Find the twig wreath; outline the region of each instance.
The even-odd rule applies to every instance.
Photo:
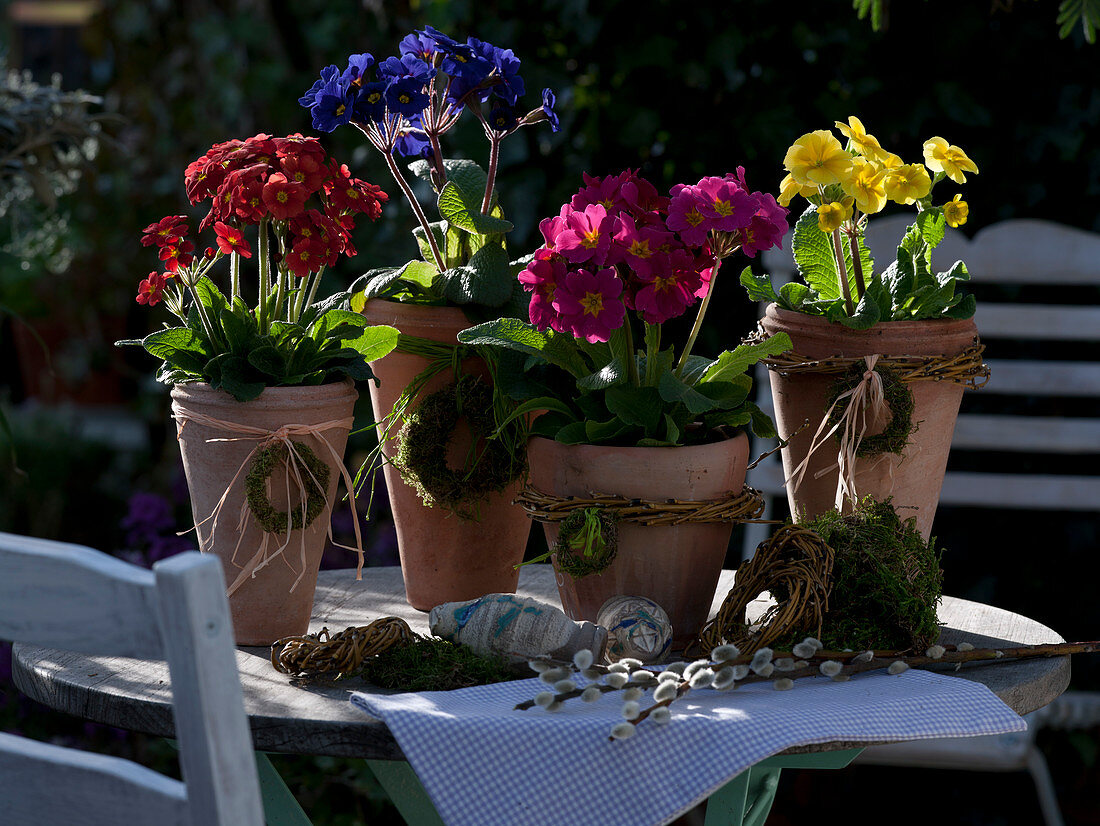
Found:
[[[890,418],[880,433],[862,436],[855,454],[860,458],[888,453],[902,455],[910,437],[917,429],[919,423],[913,422],[914,399],[912,393],[894,369],[875,366],[881,380],[884,400],[891,414]],[[831,411],[828,422],[831,426],[842,422],[851,400],[849,391],[853,390],[863,379],[866,368],[860,363],[852,365],[832,386],[826,399],[826,409]],[[834,437],[840,442],[842,435],[839,429]]]
[[[715,617],[704,626],[691,650],[708,651],[724,643],[731,643],[749,655],[797,630],[814,629],[819,637],[827,610],[833,571],[833,549],[814,532],[795,523],[781,528],[757,548],[753,557],[738,568],[734,586],[728,593]],[[776,601],[754,625],[752,631],[746,620],[746,607],[767,590]]]
[[[330,476],[329,468],[308,445],[295,441],[293,450],[307,471],[301,475],[302,491],[302,501],[289,512],[277,510],[271,503],[266,490],[266,482],[278,465],[287,463],[289,448],[285,442],[277,441],[259,449],[254,457],[245,480],[245,487],[248,507],[258,523],[267,533],[280,534],[287,532],[288,524],[293,531],[308,527],[325,509],[327,502],[326,494]]]
[[[365,626],[349,627],[332,635],[326,627],[316,634],[298,635],[280,639],[271,644],[271,664],[280,673],[309,677],[330,674],[349,676],[357,671],[365,659],[396,647],[411,644],[417,637],[404,620],[397,617],[384,617],[371,622]]]
[[[425,505],[446,507],[463,518],[476,518],[473,503],[491,493],[501,491],[522,474],[525,466],[501,439],[491,438],[496,430],[493,389],[478,377],[466,375],[427,396],[407,415],[399,436],[400,445],[393,461],[405,481],[417,491]],[[474,441],[475,459],[471,466],[456,471],[447,464],[447,449],[461,416],[466,418]]]

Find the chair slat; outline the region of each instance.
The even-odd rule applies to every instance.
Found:
[[[1100,307],[1083,307],[1052,305],[1026,305],[983,303],[978,306],[974,319],[983,340],[1002,338],[1017,340],[1095,341],[1100,340]]]
[[[5,534],[0,539],[0,562],[4,562],[5,575],[0,578],[0,638],[78,652],[142,658],[163,657],[163,646],[155,619],[156,601],[153,573],[89,549],[57,542]]]
[[[1028,395],[1032,396],[1085,398],[1100,396],[1100,363],[1076,362],[987,359],[992,373],[989,382],[981,392],[985,394]]]
[[[948,473],[945,478],[940,504],[965,505],[979,507],[1090,511],[1100,509],[1100,477],[1044,475],[1035,474],[1017,475],[982,473]]]
[[[0,788],[3,792],[3,822],[13,824],[71,824],[75,826],[115,826],[134,822],[139,815],[144,823],[156,823],[160,826],[192,826],[186,812],[185,784],[126,760],[48,744],[0,733]]]
[[[1071,454],[1100,452],[1100,420],[1050,417],[976,415],[959,415],[951,445],[953,449],[980,449],[1019,452],[1038,452]]]

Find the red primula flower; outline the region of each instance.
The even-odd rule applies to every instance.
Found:
[[[302,184],[288,180],[285,174],[277,172],[271,174],[264,185],[262,191],[263,202],[271,216],[277,220],[286,220],[300,214],[305,208],[305,203],[310,193],[308,189]]]
[[[214,224],[218,248],[226,255],[236,252],[246,258],[250,258],[252,254],[251,248],[240,229],[228,225],[219,221]]]
[[[313,240],[303,239],[296,243],[286,258],[287,266],[296,277],[304,277],[317,270],[325,263],[324,250],[323,245]]]
[[[137,303],[150,306],[154,306],[161,300],[164,288],[167,282],[171,277],[166,274],[162,275],[154,271],[149,273],[148,277],[140,282],[138,292],[136,299]]]
[[[148,225],[143,231],[142,246],[148,246],[155,245],[159,247],[178,243],[187,233],[187,217],[183,215],[166,216],[157,222]]]
[[[280,167],[288,180],[303,185],[311,193],[319,191],[324,184],[327,176],[327,169],[315,156],[303,154],[284,157],[279,160]]]
[[[163,262],[167,270],[174,273],[180,266],[187,267],[193,262],[194,258],[193,252],[195,248],[193,242],[181,240],[176,244],[163,246],[160,250],[159,258]]]

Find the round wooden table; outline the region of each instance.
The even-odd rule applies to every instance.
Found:
[[[268,649],[241,647],[237,654],[247,711],[256,748],[262,751],[357,757],[375,760],[404,760],[402,752],[386,727],[349,704],[350,692],[377,690],[356,679],[333,683],[297,683],[272,668]],[[14,681],[24,693],[47,706],[93,721],[167,737],[173,736],[168,670],[165,662],[82,655],[17,645],[14,660]],[[402,616],[416,632],[427,634],[427,615],[407,606],[399,567],[368,568],[359,582],[351,570],[321,572],[317,589],[311,633],[326,626],[334,632],[384,616]],[[944,627],[940,641],[947,643],[969,642],[978,647],[1061,642],[1061,638],[1049,628],[1020,615],[975,602],[945,596],[938,612]],[[965,665],[956,676],[985,684],[1011,708],[1022,715],[1045,705],[1065,691],[1071,677],[1069,656],[975,666]],[[528,565],[522,569],[518,593],[559,605],[552,569],[547,565]],[[836,742],[791,750],[787,753],[854,748],[869,744]],[[732,584],[733,571],[724,571],[712,614]]]

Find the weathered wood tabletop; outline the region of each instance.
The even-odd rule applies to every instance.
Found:
[[[264,751],[404,760],[404,756],[386,727],[349,704],[349,693],[373,688],[359,680],[295,685],[271,666],[267,648],[240,648],[237,657],[256,749]],[[88,656],[26,646],[16,646],[14,668],[15,682],[24,693],[48,706],[90,720],[162,736],[173,736],[168,670],[163,662]],[[416,632],[427,634],[427,615],[406,605],[400,568],[365,568],[362,582],[349,570],[320,573],[310,631],[317,632],[325,625],[334,632],[384,616],[402,616]],[[941,643],[969,642],[978,647],[1063,642],[1051,629],[1023,616],[975,602],[945,597],[938,612],[944,626]],[[1067,688],[1070,675],[1069,656],[965,667],[956,676],[984,683],[1017,713],[1024,714],[1050,702]],[[530,565],[522,569],[518,593],[559,605],[552,569],[547,565]],[[732,585],[733,571],[723,571],[712,614]],[[838,742],[791,750],[817,751],[866,745]]]

